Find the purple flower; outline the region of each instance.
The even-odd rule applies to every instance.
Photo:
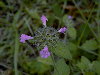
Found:
[[[42,14],[41,20],[44,26],[46,27],[46,21],[48,21],[48,19],[43,15]]]
[[[25,43],[26,40],[33,39],[33,37],[23,34],[22,34],[20,38],[20,42]]]
[[[68,18],[68,19],[72,19],[73,17],[69,15]]]
[[[57,32],[64,33],[67,29],[68,28],[64,27],[62,28]]]
[[[43,58],[48,58],[46,57],[50,56],[50,52],[48,51],[48,47],[46,45],[43,50],[40,51],[40,56]]]

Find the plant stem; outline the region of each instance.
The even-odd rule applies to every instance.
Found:
[[[17,66],[18,64],[17,65],[18,61],[18,55],[19,45],[19,41],[18,37],[19,39],[18,34],[16,30],[16,34],[14,35],[16,35],[15,40],[15,45],[14,58],[14,65],[15,75],[19,75],[18,72]]]

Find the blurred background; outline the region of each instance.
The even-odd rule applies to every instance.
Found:
[[[78,41],[78,45],[81,46],[86,40],[90,40],[91,39],[96,41],[95,48],[93,43],[93,45],[90,44],[95,41],[93,41],[88,45],[84,48],[86,49],[88,46],[90,50],[85,52],[81,50],[75,57],[77,61],[79,61],[82,55],[88,58],[91,62],[100,60],[100,0],[0,0],[0,75],[53,75],[53,68],[49,65],[42,62],[47,62],[45,61],[39,62],[35,60],[36,58],[32,53],[32,51],[30,47],[26,44],[23,44],[19,42],[21,34],[34,35],[33,32],[37,30],[38,28],[42,27],[42,23],[40,18],[43,14],[44,15],[48,18],[47,26],[50,26],[58,30],[60,28],[66,26],[67,28],[67,25],[61,20],[64,20],[66,15],[68,16],[72,16],[73,26],[74,27],[76,32],[77,32],[77,36],[75,35],[76,38],[74,39],[68,40],[74,43],[76,45]],[[76,72],[74,72],[67,75],[83,75],[81,71],[79,70]],[[100,67],[98,68],[97,75],[99,75],[100,75]],[[92,73],[88,73],[90,74],[83,74],[86,75],[96,75],[96,74]],[[98,48],[96,47],[98,44]],[[91,52],[91,48],[93,49]],[[74,31],[70,32],[73,33]],[[61,35],[62,37],[64,36],[62,35]],[[74,35],[71,36],[74,37]],[[98,65],[100,66],[100,63]],[[99,43],[96,42],[98,42],[99,40]]]

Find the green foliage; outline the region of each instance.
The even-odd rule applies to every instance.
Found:
[[[86,72],[87,72],[92,69],[92,64],[91,63],[86,57],[82,56],[81,59],[81,61],[77,63],[77,65],[81,71]]]
[[[100,61],[94,61],[93,63],[93,67],[95,71],[97,74],[98,75],[100,75]]]
[[[34,62],[29,63],[29,66],[31,70],[31,74],[34,74],[34,72],[37,73],[37,71],[40,75],[41,74],[49,70],[50,68],[51,67],[47,65],[42,63],[33,61]]]
[[[70,49],[70,52],[74,58],[75,57],[78,55],[78,50],[77,45],[71,42],[68,42],[68,44],[66,46],[69,51]]]
[[[23,69],[23,70],[28,72],[29,74],[33,74],[38,73],[39,74],[43,74],[50,69],[50,67],[47,63],[43,63],[39,61],[28,59],[28,57],[24,56],[23,55],[20,59],[20,65]],[[23,60],[22,61],[22,59],[23,59]]]
[[[88,50],[86,51],[91,50],[96,50],[98,47],[98,45],[96,41],[94,40],[88,40],[84,43],[83,44],[81,47],[83,50]]]
[[[56,43],[56,47],[52,48],[52,52],[56,54],[57,56],[62,57],[66,59],[72,60],[70,59],[72,59],[72,55],[71,55],[70,51],[65,44],[66,43],[61,42],[57,42],[59,43]]]
[[[72,27],[69,27],[68,30],[68,34],[70,38],[75,40],[76,38],[76,29]]]
[[[51,57],[46,58],[46,59],[39,57],[36,59],[40,62],[45,63],[43,64],[53,65],[53,61]]]
[[[54,69],[54,74],[52,75],[70,75],[70,70],[69,66],[65,63],[64,59],[60,59],[56,62],[55,71]]]

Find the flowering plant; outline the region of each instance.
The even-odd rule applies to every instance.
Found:
[[[68,25],[66,26],[64,26],[58,29],[56,29],[52,27],[47,26],[47,23],[45,23],[49,20],[45,17],[47,16],[42,15],[41,20],[43,24],[43,27],[38,28],[34,33],[34,36],[31,35],[31,36],[25,34],[21,34],[20,38],[20,42],[23,43],[27,43],[31,48],[32,46],[32,49],[33,53],[36,58],[36,61],[39,62],[47,64],[53,66],[54,70],[54,75],[68,75],[74,70],[69,67],[73,67],[77,68],[78,67],[83,70],[85,71],[85,69],[88,70],[90,70],[92,66],[94,64],[91,64],[89,60],[86,57],[82,56],[81,58],[81,62],[77,63],[75,67],[74,65],[72,64],[76,61],[73,59],[77,57],[77,52],[78,48],[77,45],[73,44],[74,43],[67,41],[69,40],[71,41],[76,39],[76,31],[73,25],[72,16],[64,16],[63,22]],[[86,47],[89,42],[94,42],[95,46],[96,44],[97,43],[93,40],[89,40],[91,41],[88,41],[80,47],[84,50],[87,50]],[[62,39],[60,35],[64,35],[64,36]],[[86,62],[84,64],[84,61],[88,61]],[[69,62],[67,65],[66,62]],[[33,45],[30,45],[31,44]],[[93,48],[94,50],[94,47]],[[90,69],[89,68],[90,66]]]
[[[99,13],[100,7],[100,0],[0,0],[0,52],[0,75],[100,75],[100,11]]]
[[[58,35],[57,36],[58,32],[60,33],[65,33],[67,29],[66,27],[64,27],[60,29],[58,31],[51,27],[47,27],[47,25],[46,25],[46,21],[48,21],[48,19],[44,15],[42,15],[41,20],[43,24],[45,26],[44,28],[41,28],[36,31],[35,36],[32,37],[25,34],[22,34],[20,38],[20,42],[25,43],[26,42],[26,40],[30,40],[33,39],[35,45],[38,47],[38,49],[44,46],[44,49],[42,51],[40,51],[40,55],[42,58],[47,58],[48,56],[50,56],[50,52],[48,51],[48,46],[52,46],[52,45],[54,46],[57,41],[60,40]],[[41,40],[41,39],[43,39]],[[47,45],[49,45],[47,46]],[[42,43],[42,44],[41,44]]]

